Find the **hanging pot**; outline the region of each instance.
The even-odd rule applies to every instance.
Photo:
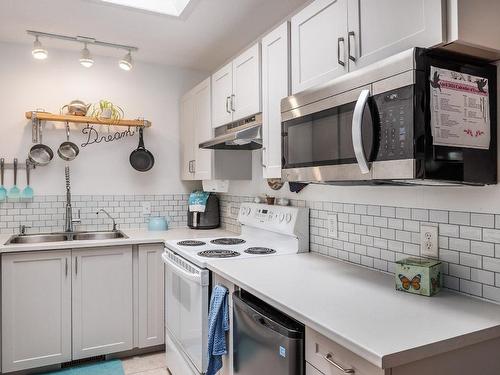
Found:
[[[39,143],[32,146],[29,152],[28,157],[31,162],[36,165],[43,166],[47,165],[53,158],[54,154],[51,148],[43,143],[42,136],[42,130],[40,127],[39,134]]]
[[[143,129],[141,126],[139,129],[139,143],[138,148],[131,153],[129,160],[132,167],[138,171],[143,172],[149,171],[154,165],[155,160],[153,154],[145,148],[144,144],[143,135]]]
[[[67,140],[60,145],[57,152],[60,158],[66,161],[71,161],[75,159],[78,155],[79,153],[79,149],[77,145],[69,140],[70,132],[69,123],[66,123],[66,134]]]

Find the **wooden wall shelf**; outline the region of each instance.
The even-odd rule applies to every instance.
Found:
[[[99,119],[92,117],[54,114],[45,112],[26,112],[25,117],[29,119],[33,120],[33,114],[35,114],[36,120],[45,121],[60,122],[81,123],[85,124],[108,125],[112,126],[133,127],[151,127],[151,122],[146,120],[123,120],[116,121],[108,119]]]

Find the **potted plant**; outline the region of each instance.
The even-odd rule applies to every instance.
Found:
[[[91,117],[98,119],[111,119],[114,121],[119,121],[124,117],[124,113],[122,108],[116,105],[109,101],[105,100],[100,100],[99,103],[94,104]]]

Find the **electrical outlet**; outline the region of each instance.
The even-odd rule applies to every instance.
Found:
[[[329,214],[327,217],[327,223],[328,235],[329,237],[337,239],[338,237],[338,219],[336,214]]]
[[[228,207],[229,217],[233,219],[237,219],[238,217],[239,212],[239,208],[237,205],[229,204]]]
[[[150,201],[143,201],[145,202],[141,202],[142,211],[142,215],[145,216],[150,216],[151,214],[151,208],[152,206]]]
[[[437,259],[439,255],[438,242],[438,227],[434,226],[422,225],[421,228],[421,248],[420,252],[422,257],[435,258]]]

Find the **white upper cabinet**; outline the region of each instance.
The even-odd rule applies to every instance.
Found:
[[[180,126],[181,148],[181,176],[182,180],[207,180],[212,178],[213,150],[199,149],[199,143],[212,138],[213,130],[211,124],[211,79],[207,78],[182,97],[181,102],[181,119]]]
[[[181,98],[180,109],[180,143],[181,155],[180,159],[181,165],[181,180],[194,180],[195,150],[193,145],[194,139],[194,103],[192,95],[188,94]]]
[[[233,70],[232,63],[229,63],[218,71],[212,75],[212,123],[213,127],[217,127],[223,125],[232,121],[233,117],[233,112],[231,108],[231,101],[233,93]]]
[[[427,48],[441,45],[446,42],[446,14],[444,0],[316,0],[291,18],[292,92],[296,93],[331,80],[341,75],[413,47],[422,47]]]
[[[413,47],[432,47],[442,44],[445,40],[445,11],[441,0],[348,0],[348,44],[349,66],[350,71],[367,65]]]
[[[233,121],[241,119],[260,112],[260,50],[258,42],[239,56],[232,62],[233,70],[233,94],[231,98],[231,109],[233,112]]]
[[[60,251],[42,251],[34,253],[19,253],[3,254],[2,259],[2,373],[66,362],[71,360],[71,251],[62,250]]]
[[[262,88],[263,142],[262,154],[263,178],[281,178],[281,99],[289,96],[289,23],[285,22],[262,39]]]
[[[218,127],[257,113],[261,111],[260,80],[260,46],[258,42],[225,66],[212,75],[212,127]]]
[[[212,178],[213,151],[199,148],[200,143],[211,138],[213,133],[211,123],[211,80],[208,78],[195,87],[192,91],[193,95],[194,111],[194,128],[195,136],[194,153],[195,157],[194,168],[194,180],[208,180]]]
[[[480,57],[492,61],[496,61],[500,59],[500,24],[498,20],[500,13],[500,1],[496,0],[447,0],[447,39],[444,48],[448,50]]]
[[[291,18],[291,35],[292,45],[291,49],[292,63],[292,92],[296,93],[316,85],[333,79],[347,72],[346,52],[347,34],[347,0],[316,0],[308,6]]]
[[[78,359],[128,350],[133,348],[133,311],[132,302],[133,298],[132,273],[132,248],[128,246],[117,246],[119,247],[95,248],[78,250],[73,253],[73,306],[72,310],[73,326],[73,360]]]

